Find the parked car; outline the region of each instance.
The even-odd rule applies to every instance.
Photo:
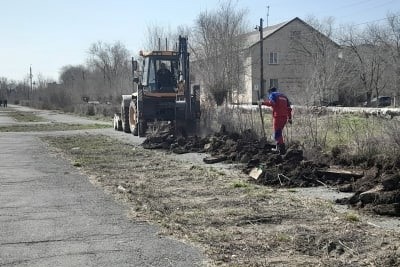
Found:
[[[371,99],[371,100],[369,104],[366,102],[365,101],[364,106],[373,107],[385,107],[390,106],[392,102],[392,98],[389,96],[378,96],[380,97]]]

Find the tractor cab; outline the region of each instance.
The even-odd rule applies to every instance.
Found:
[[[177,90],[177,81],[179,80],[178,61],[178,53],[174,51],[153,51],[148,53],[142,52],[140,54],[143,58],[142,71],[143,69],[141,84],[143,87],[144,91],[155,93],[175,93]]]

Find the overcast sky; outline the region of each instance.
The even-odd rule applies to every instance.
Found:
[[[34,78],[40,73],[44,78],[58,80],[60,70],[63,66],[84,64],[88,56],[87,51],[91,44],[98,41],[109,43],[121,41],[133,55],[137,53],[143,45],[147,25],[161,25],[174,30],[177,26],[182,25],[192,26],[197,15],[203,11],[216,9],[221,3],[217,0],[154,0],[150,1],[140,0],[0,0],[0,76],[19,81],[24,79],[28,74],[31,65]],[[267,13],[267,6],[269,6],[269,25],[280,23],[297,17],[304,19],[311,15],[321,19],[331,16],[336,19],[336,25],[347,24],[362,24],[374,21],[384,21],[388,11],[400,13],[400,0],[264,0],[237,0],[236,7],[248,9],[249,31],[253,30],[254,26],[258,24],[261,17],[266,21]]]

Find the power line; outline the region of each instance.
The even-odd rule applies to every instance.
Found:
[[[388,0],[390,1],[385,1],[387,2],[377,4],[375,1],[370,3],[370,5],[366,5],[360,6],[359,13],[367,12],[371,10],[376,10],[379,8],[390,5],[393,2],[397,0]],[[341,16],[337,17],[340,18],[350,17],[354,15],[352,12],[352,14]],[[346,8],[340,8],[340,10],[344,10]],[[365,2],[369,2],[368,0]],[[364,1],[363,3],[365,3]]]
[[[336,8],[325,10],[331,14],[340,13],[346,13],[347,9],[349,9],[349,7],[356,7],[358,10],[357,14],[358,13],[363,13],[364,11],[375,10],[381,7],[390,5],[399,0],[388,0],[384,1],[368,0],[361,0],[357,1],[353,1],[345,4]],[[326,16],[331,17],[337,20],[341,18],[350,17],[351,17],[355,15],[358,15],[353,12],[351,14],[340,16],[336,16],[328,15]],[[373,22],[377,22],[381,20],[384,20],[384,18],[382,19],[377,19],[372,21],[368,21],[355,24],[354,25],[354,26],[366,24]],[[283,18],[283,21],[287,21],[291,20],[291,18]],[[388,10],[392,10],[394,8],[392,8]],[[322,12],[319,12],[320,16]],[[342,12],[337,12],[340,11]],[[349,24],[351,23],[346,23]]]
[[[361,23],[350,25],[355,27],[358,26],[371,24],[373,23],[386,20],[390,18],[395,18],[400,17],[400,13],[399,15],[395,15],[384,18],[373,20]],[[346,26],[338,26],[340,27],[333,28],[332,31],[338,31],[338,30],[346,28]],[[301,33],[302,36],[311,35],[315,34],[313,33]],[[389,36],[393,36],[396,34],[389,34]],[[325,33],[320,32],[323,34]],[[310,26],[312,26],[314,28],[311,24]],[[316,29],[316,30],[320,31],[317,29]]]
[[[377,4],[377,0],[362,0],[360,1],[346,4],[342,6],[332,9],[329,10],[330,13],[334,13],[337,11],[342,11],[346,12],[350,7],[353,8],[355,7],[359,9],[359,12],[364,11],[375,10],[378,8],[389,5],[393,2],[398,0],[387,0],[386,2]],[[343,15],[336,18],[339,18],[351,17],[355,14],[351,14],[347,15]]]
[[[340,6],[336,8],[330,9],[329,10],[330,13],[334,13],[338,11],[342,11],[347,9],[351,7],[355,7],[361,5],[363,5],[369,2],[374,2],[377,0],[363,0],[353,3],[348,3],[344,5]],[[348,17],[349,15],[347,16],[339,16],[342,17]]]
[[[375,2],[377,0],[361,0],[363,1],[359,1],[355,3],[350,3],[340,7],[337,9],[342,9],[355,6],[362,4],[364,4],[368,2],[372,2],[371,1]]]
[[[375,8],[374,9],[384,6],[385,6],[397,0],[390,0],[386,2],[381,4],[376,5],[371,8]]]
[[[392,16],[391,16],[384,18],[373,20],[369,21],[356,24],[352,24],[352,26],[358,26],[367,24],[371,24],[377,22],[387,20],[389,18],[393,18],[400,17],[400,15],[394,15]],[[343,26],[339,27],[336,29],[344,28]]]

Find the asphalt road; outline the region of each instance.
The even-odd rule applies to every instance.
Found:
[[[0,266],[186,266],[204,266],[204,257],[197,248],[181,242],[157,235],[158,228],[145,223],[129,220],[127,216],[127,207],[117,203],[100,189],[93,186],[88,179],[68,162],[49,152],[45,143],[41,142],[35,133],[0,133]],[[7,115],[6,109],[0,107],[0,126],[14,123]]]

